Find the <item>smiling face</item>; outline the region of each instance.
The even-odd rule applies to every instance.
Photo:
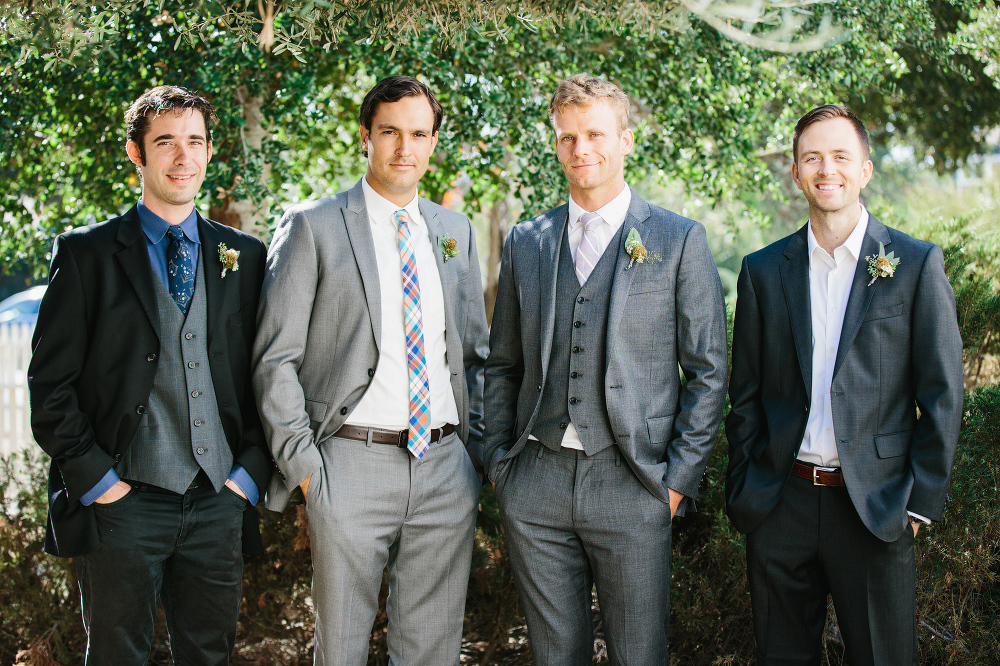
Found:
[[[587,210],[593,212],[609,202],[622,191],[625,185],[624,176],[624,156],[630,152],[634,143],[633,132],[628,129],[620,130],[617,114],[606,100],[598,100],[589,106],[569,105],[554,114],[552,120],[556,136],[556,153],[567,177],[572,198]]]
[[[409,203],[416,194],[418,182],[427,170],[430,157],[436,145],[438,136],[434,129],[434,113],[425,95],[405,96],[395,102],[381,102],[372,116],[370,131],[362,126],[360,130],[361,141],[367,153],[368,161],[367,182],[379,194],[400,207]]]
[[[857,218],[859,212],[860,192],[868,183],[872,175],[873,167],[852,123],[847,118],[835,117],[813,123],[803,130],[798,142],[798,155],[792,166],[793,179],[808,201],[811,218],[815,221],[837,217]]]
[[[205,171],[212,154],[212,144],[207,139],[207,131],[202,113],[193,109],[181,109],[176,111],[169,110],[149,119],[148,129],[143,138],[145,161],[136,141],[128,141],[126,148],[129,157],[139,170],[142,178],[142,197],[144,205],[151,211],[173,225],[183,221],[190,213],[205,176]]]

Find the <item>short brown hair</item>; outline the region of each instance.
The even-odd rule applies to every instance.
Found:
[[[602,99],[606,99],[616,114],[620,131],[627,129],[629,117],[629,99],[617,85],[597,77],[584,74],[578,74],[570,78],[563,80],[559,85],[550,102],[548,112],[550,123],[553,123],[555,114],[562,112],[567,106],[589,107],[596,102]]]
[[[418,96],[425,96],[432,110],[434,118],[433,133],[438,132],[443,120],[443,109],[431,90],[426,84],[411,76],[393,76],[381,80],[365,95],[359,114],[360,125],[370,132],[371,124],[378,107],[382,103],[394,103],[405,97]],[[364,152],[367,158],[367,148]]]
[[[862,122],[851,109],[845,106],[832,104],[828,104],[814,108],[799,119],[795,126],[793,134],[793,160],[798,161],[798,144],[802,133],[812,124],[822,121],[835,118],[844,118],[850,121],[854,127],[862,147],[866,159],[870,158],[870,143],[868,133]]]
[[[150,113],[154,118],[167,111],[176,112],[186,109],[195,109],[202,114],[206,129],[206,141],[212,142],[211,127],[218,118],[212,105],[204,98],[182,87],[165,85],[150,89],[133,102],[125,114],[127,140],[135,142],[138,146],[142,165],[146,163],[144,137],[149,127]]]

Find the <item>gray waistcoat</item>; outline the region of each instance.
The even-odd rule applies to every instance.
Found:
[[[604,389],[608,306],[622,235],[620,227],[583,287],[579,286],[568,241],[568,229],[562,240],[556,290],[556,307],[552,350],[545,389],[532,433],[546,447],[558,450],[567,425],[571,420],[579,434],[586,454],[592,455],[615,443],[607,414]]]
[[[221,422],[208,360],[207,341],[207,305],[205,296],[202,251],[199,255],[194,293],[185,318],[160,280],[154,279],[160,327],[160,346],[157,370],[144,417],[133,441],[115,468],[121,478],[152,484],[181,494],[185,492],[201,468],[206,472],[216,491],[221,490],[231,469],[233,459]]]

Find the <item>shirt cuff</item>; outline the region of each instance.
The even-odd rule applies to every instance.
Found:
[[[105,475],[93,488],[80,498],[81,505],[88,506],[93,503],[106,492],[112,488],[120,479],[114,469],[109,469]]]
[[[236,464],[232,469],[228,479],[233,481],[242,490],[251,506],[256,506],[259,499],[259,490],[252,478],[243,466]]]
[[[916,519],[925,524],[931,525],[932,521],[931,520],[921,515],[908,511],[909,516]]]

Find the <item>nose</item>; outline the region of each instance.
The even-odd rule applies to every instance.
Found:
[[[833,162],[831,159],[823,158],[820,162],[818,172],[819,175],[825,175],[833,173]]]
[[[410,138],[404,133],[400,133],[399,137],[396,144],[396,148],[395,152],[397,156],[404,156],[410,154]]]
[[[191,157],[191,148],[183,143],[178,143],[175,153],[174,160],[175,164],[184,164],[190,161]]]

